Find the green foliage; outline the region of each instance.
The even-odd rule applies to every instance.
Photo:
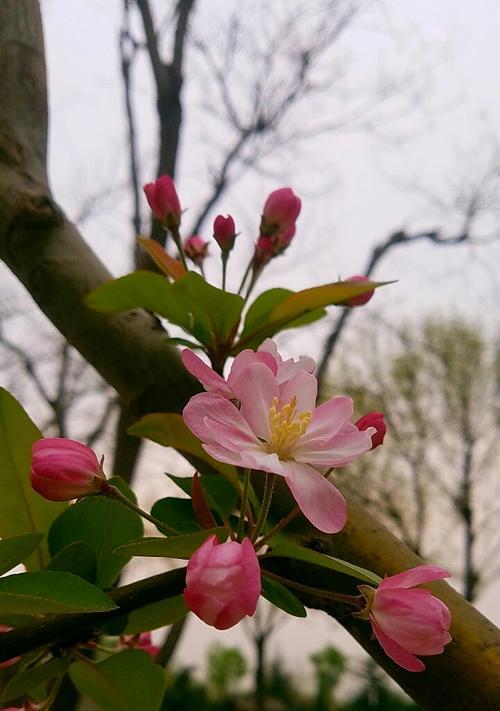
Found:
[[[155,603],[150,604],[129,613],[127,623],[124,629],[124,634],[134,634],[157,629],[164,626],[173,624],[181,620],[188,612],[184,599],[182,594],[174,597],[165,599]]]
[[[196,520],[190,499],[184,499],[173,497],[167,497],[156,501],[151,511],[152,516],[171,527],[180,534],[186,534],[201,530]]]
[[[116,609],[116,605],[104,592],[75,575],[58,571],[44,571],[38,572],[23,573],[0,578],[0,610],[4,613],[28,615],[64,614],[82,612],[98,612]]]
[[[263,574],[261,579],[262,589],[262,596],[274,605],[284,611],[293,616],[300,617],[306,617],[307,613],[304,607],[298,598],[280,583],[267,577]]]
[[[70,667],[70,675],[72,680],[79,692],[91,699],[104,711],[156,711],[160,709],[165,683],[164,671],[152,662],[150,655],[140,650],[128,650],[112,656],[104,661],[97,664],[89,661],[77,661]]]
[[[143,417],[128,429],[128,434],[149,439],[166,447],[172,447],[185,456],[192,462],[194,461],[196,466],[201,473],[210,473],[217,472],[224,475],[228,480],[237,483],[237,474],[234,466],[219,462],[208,455],[203,448],[199,439],[195,437],[184,422],[181,415],[174,413],[154,413]]]
[[[132,541],[125,545],[118,548],[118,552],[123,553],[129,556],[164,557],[182,559],[189,559],[194,552],[200,547],[209,536],[216,535],[220,543],[226,541],[229,534],[229,529],[225,527],[217,527],[212,529],[205,529],[189,534],[159,538],[150,537]]]
[[[290,558],[318,565],[359,579],[377,586],[381,580],[379,576],[363,568],[337,558],[325,555],[293,543],[280,541],[267,553],[267,557],[281,557]]]
[[[0,575],[3,575],[22,562],[38,547],[43,537],[42,533],[30,533],[10,538],[0,540]]]
[[[239,648],[233,647],[226,647],[219,643],[216,643],[210,647],[207,657],[207,680],[209,685],[214,691],[216,697],[221,698],[227,697],[235,688],[238,683],[245,675],[247,671],[247,663],[245,658]]]
[[[275,288],[267,291],[258,296],[247,312],[243,329],[239,341],[238,350],[244,348],[257,348],[265,338],[271,337],[281,331],[306,325],[322,318],[327,313],[323,308],[317,309],[281,324],[272,320],[272,312],[289,297],[295,293],[291,290],[280,288]]]
[[[0,387],[0,489],[2,493],[0,500],[0,537],[8,538],[31,533],[46,534],[54,519],[67,507],[65,503],[48,502],[32,489],[29,476],[31,465],[31,450],[33,443],[43,436],[13,396]],[[24,561],[28,570],[38,570],[43,568],[49,559],[46,542],[44,540]]]
[[[144,308],[154,312],[181,327],[209,349],[226,342],[237,329],[244,303],[242,297],[219,289],[209,284],[199,275],[193,272],[189,272],[174,283],[170,283],[163,277],[152,272],[139,271],[106,283],[87,296],[88,305],[98,310],[106,312],[118,312],[138,308]]]
[[[54,658],[43,664],[26,669],[18,673],[8,681],[1,695],[1,701],[6,701],[13,700],[26,695],[31,695],[37,692],[40,687],[44,687],[38,692],[44,697],[45,687],[46,683],[63,675],[68,669],[70,665],[70,661],[68,657],[63,657],[59,658]]]
[[[224,518],[233,512],[239,500],[239,490],[235,488],[234,484],[226,479],[210,474],[202,474],[200,478],[201,485],[206,498],[212,510],[217,512]],[[179,486],[184,493],[191,495],[191,487],[192,477],[181,477],[169,475],[170,479]]]
[[[49,533],[49,547],[53,557],[71,544],[79,541],[87,544],[96,556],[97,566],[96,584],[102,587],[108,587],[112,585],[121,570],[131,557],[123,552],[116,552],[117,548],[143,535],[143,526],[141,517],[118,502],[102,496],[95,496],[82,499],[62,513],[54,522]],[[125,484],[116,478],[112,478],[110,482],[119,488],[133,501],[134,495]],[[88,573],[88,557],[85,561],[85,572]]]
[[[61,549],[52,559],[45,570],[57,570],[72,573],[81,577],[94,585],[97,580],[97,556],[93,549],[86,543],[82,541],[76,541]]]

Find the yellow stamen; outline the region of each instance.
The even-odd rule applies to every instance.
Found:
[[[296,442],[308,429],[312,416],[311,411],[304,411],[300,413],[296,414],[297,403],[297,399],[295,395],[289,404],[283,405],[275,396],[269,411],[270,438],[267,444],[267,451],[270,453],[277,453],[280,459],[284,459],[289,455],[292,448]]]

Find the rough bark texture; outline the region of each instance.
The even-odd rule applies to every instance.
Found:
[[[138,414],[159,410],[178,410],[197,388],[181,366],[176,352],[164,344],[161,331],[154,318],[140,311],[118,316],[97,314],[83,304],[83,296],[110,277],[52,200],[46,178],[46,92],[42,34],[38,7],[35,0],[1,0],[0,5],[0,95],[10,99],[0,103],[0,255],[24,284],[41,308],[64,335],[119,393],[121,398]],[[431,585],[452,611],[454,641],[441,656],[428,658],[426,673],[418,674],[405,672],[391,663],[372,639],[369,625],[345,616],[341,622],[360,643],[424,709],[466,711],[475,708],[500,709],[500,632],[445,583]],[[349,501],[349,525],[342,534],[332,537],[313,531],[302,521],[295,526],[295,535],[307,545],[367,567],[382,575],[395,573],[418,564],[419,559],[355,502]],[[325,574],[322,570],[303,565],[288,565],[280,572],[321,586]],[[335,616],[343,612],[319,599],[308,598],[306,602]],[[353,583],[336,577],[325,582],[342,588]],[[9,638],[19,633],[9,633],[0,644],[0,656]],[[289,507],[285,494],[279,494],[278,501]]]

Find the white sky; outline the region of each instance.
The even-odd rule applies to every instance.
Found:
[[[299,288],[335,280],[361,271],[373,244],[401,226],[411,230],[442,225],[447,230],[457,229],[454,215],[436,212],[427,196],[447,200],[463,177],[480,175],[500,144],[497,128],[500,124],[500,3],[496,0],[418,0],[390,0],[384,3],[368,3],[361,21],[347,31],[332,58],[331,69],[344,65],[348,75],[341,87],[345,92],[371,92],[382,74],[410,75],[404,86],[414,95],[414,108],[404,110],[400,119],[384,125],[381,136],[344,132],[315,139],[298,151],[288,151],[272,164],[277,178],[246,176],[221,202],[216,212],[233,213],[242,230],[235,264],[241,269],[251,249],[263,201],[270,189],[289,183],[304,200],[297,236],[287,256],[277,261],[262,280],[262,288],[277,285]],[[43,4],[50,92],[50,173],[55,196],[74,218],[84,198],[101,187],[121,187],[126,181],[127,160],[117,41],[121,17],[121,0],[45,0]],[[380,291],[367,309],[379,310],[388,319],[435,313],[466,314],[481,321],[488,330],[498,329],[500,286],[498,275],[500,246],[441,248],[421,244],[394,251],[375,273],[381,279],[399,279],[399,283]],[[188,72],[185,85],[186,110],[177,183],[182,202],[193,212],[203,198],[206,160],[214,154],[197,111],[202,91],[189,71],[192,54],[188,54]],[[110,199],[106,213],[89,221],[83,229],[86,239],[116,275],[130,269],[131,236],[126,198],[119,191]],[[290,620],[274,638],[273,646],[295,670],[302,669],[305,654],[346,637],[333,622],[326,625],[321,614],[313,614],[304,622]],[[154,177],[156,130],[148,64],[140,63],[134,99],[140,120],[144,183]],[[216,634],[193,621],[180,647],[180,659],[195,663]],[[201,33],[216,26],[216,17],[232,5],[228,0],[199,0],[194,30]],[[327,321],[300,336],[283,338],[285,348],[318,356]],[[150,452],[147,477],[154,476],[156,495],[163,484],[162,453],[155,447]],[[493,592],[487,591],[478,605],[498,623],[500,615]],[[334,96],[310,110],[328,112],[339,106]],[[228,644],[242,640],[238,628],[216,638]],[[218,280],[218,263],[214,255],[208,276]],[[482,233],[500,225],[488,218],[481,224]],[[405,103],[399,99],[389,105],[392,112],[401,111]],[[294,0],[294,8],[306,4],[306,0]],[[247,10],[254,0],[245,0],[241,5]]]

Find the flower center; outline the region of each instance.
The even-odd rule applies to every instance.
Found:
[[[287,458],[296,442],[308,429],[312,416],[311,411],[304,411],[296,414],[297,400],[295,395],[289,404],[283,405],[281,402],[281,407],[277,397],[273,397],[273,403],[269,410],[269,417],[270,436],[267,446],[268,453],[277,453],[281,460]]]

